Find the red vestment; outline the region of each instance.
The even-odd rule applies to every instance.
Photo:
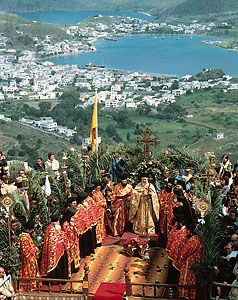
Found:
[[[62,226],[62,229],[65,233],[68,238],[69,244],[70,248],[69,246],[70,262],[72,262],[73,260],[75,268],[78,268],[80,263],[80,257],[79,242],[79,238],[77,234],[76,230],[74,226],[71,222],[66,221]]]
[[[177,206],[177,200],[175,194],[172,192],[168,192],[164,189],[165,190],[162,190],[159,196],[160,206],[161,211],[160,212],[160,232],[167,237],[170,230],[172,226],[173,216],[174,218],[173,212],[173,208]]]
[[[99,218],[97,222],[96,233],[97,239],[97,243],[102,243],[102,242],[106,236],[105,216],[107,202],[105,198],[101,191],[98,191],[94,190],[92,194],[92,197],[96,204],[100,213],[100,214]]]
[[[181,266],[181,249],[186,241],[189,232],[188,230],[184,225],[179,231],[178,229],[175,235],[174,234],[174,239],[171,245],[169,255],[168,254],[169,259],[171,259],[173,265],[176,269],[180,270]]]
[[[31,278],[35,278],[39,275],[38,272],[38,263],[37,261],[38,249],[35,245],[29,233],[23,233],[19,236],[20,248],[20,257],[21,261],[20,272],[20,277]],[[31,290],[35,288],[36,288],[36,281],[31,281],[28,286],[28,283],[23,281],[24,282],[20,282],[20,289],[23,290]]]
[[[41,270],[41,276],[46,276],[57,267],[61,257],[64,255],[65,251],[67,251],[68,261],[68,273],[70,277],[71,275],[70,259],[69,248],[69,243],[67,237],[63,231],[62,232],[60,225],[58,224],[52,223],[50,224],[49,224],[46,230],[43,247],[42,253]]]
[[[168,235],[167,243],[167,247],[166,248],[169,253],[171,250],[172,245],[175,238],[177,234],[178,228],[177,230],[177,225],[173,225],[173,226]]]
[[[197,235],[195,235],[190,238],[187,241],[184,245],[181,251],[181,257],[182,261],[181,266],[179,282],[179,285],[196,285],[196,276],[192,268],[193,264],[196,262],[202,262],[203,258],[203,244],[201,238]],[[182,298],[192,299],[196,299],[196,290],[194,289],[190,289],[186,288],[183,288],[179,289],[179,296]]]
[[[128,184],[127,183],[125,187],[120,183],[114,187],[112,201],[112,205],[114,213],[113,231],[113,235],[120,235],[124,233],[125,224],[129,219],[129,211],[130,203],[129,203],[131,195],[132,195],[133,189],[132,185]]]
[[[86,232],[87,230],[96,225],[100,216],[100,211],[94,200],[90,197],[87,197],[83,202],[83,203],[78,205],[76,213],[74,215],[71,219],[70,223],[74,226],[78,235],[79,236]]]

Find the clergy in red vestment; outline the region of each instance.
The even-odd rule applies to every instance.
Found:
[[[96,234],[96,228],[97,222],[99,218],[99,210],[97,206],[92,198],[88,196],[88,193],[84,192],[80,192],[77,196],[78,205],[76,211],[75,215],[71,218],[71,222],[76,229],[77,233],[79,237],[80,257],[83,258],[93,253],[95,248],[97,247]]]
[[[96,181],[94,184],[94,188],[92,192],[92,197],[96,204],[100,212],[100,216],[97,222],[96,230],[97,244],[101,244],[104,239],[106,236],[105,214],[106,212],[107,203],[105,198],[101,191],[101,183],[100,181]]]
[[[76,211],[76,208],[72,207],[68,207],[64,215],[64,220],[63,217],[61,221],[62,227],[62,229],[65,233],[68,239],[69,243],[69,250],[71,266],[71,270],[75,272],[79,266],[80,264],[80,258],[79,241],[79,237],[78,235],[75,227],[71,221],[71,217],[75,215]]]
[[[66,235],[62,230],[59,221],[59,211],[54,211],[51,216],[51,222],[46,229],[43,247],[42,253],[41,270],[41,276],[46,276],[51,278],[62,279],[66,279],[71,276],[70,259],[69,248],[69,244],[68,239]]]
[[[180,220],[180,222],[175,224],[169,233],[168,237],[167,248],[169,260],[168,279],[168,283],[171,284],[178,284],[181,256],[181,247],[188,237],[189,231],[184,224],[184,220]]]
[[[129,215],[130,201],[133,190],[133,189],[132,185],[127,182],[127,178],[125,175],[121,177],[121,182],[114,187],[112,195],[112,205],[114,213],[113,230],[113,234],[114,236],[121,235],[124,233],[125,226],[129,220]]]
[[[173,186],[172,188],[173,183],[173,179],[169,178],[167,183],[164,189],[160,192],[159,196],[160,208],[160,232],[165,239],[167,239],[168,235],[169,232],[172,227],[173,219],[174,217],[173,212],[173,208],[177,206],[177,201],[176,196],[173,192]]]
[[[203,261],[204,256],[203,249],[203,243],[202,238],[199,233],[199,232],[194,231],[181,250],[181,267],[180,272],[179,285],[196,285],[196,276],[194,271],[192,267],[193,267],[194,263],[198,263]],[[192,300],[196,299],[196,289],[180,288],[179,291],[179,296],[182,298],[190,299]]]
[[[30,234],[34,231],[34,225],[35,225],[33,221],[29,221],[26,225],[26,232],[24,232],[19,236],[20,248],[20,257],[21,261],[20,270],[20,277],[23,278],[35,278],[39,276],[37,258],[38,260],[38,249],[35,245]],[[24,290],[27,291],[32,290],[36,288],[36,281],[31,281],[29,282],[22,280],[20,282],[20,290]]]

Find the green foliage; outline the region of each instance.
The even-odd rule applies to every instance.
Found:
[[[7,272],[13,275],[13,277],[17,277],[19,274],[20,263],[19,252],[19,246],[18,244],[14,239],[11,247],[9,246],[8,235],[8,226],[6,221],[1,220],[0,229],[0,254],[1,266],[3,266]]]
[[[122,9],[142,11],[150,10],[155,7],[155,8],[159,7],[160,9],[166,7],[177,4],[181,2],[181,0],[161,0],[158,4],[158,0],[152,0],[149,2],[146,0],[139,1],[135,0],[101,0],[96,2],[92,0],[85,1],[83,0],[71,0],[70,2],[59,0],[55,0],[50,2],[46,0],[39,1],[37,0],[24,0],[20,1],[14,0],[10,0],[6,1],[0,2],[0,9],[8,11],[38,11],[45,10],[49,11],[70,10],[93,9]]]
[[[190,80],[209,81],[208,80],[220,78],[224,78],[223,77],[225,74],[223,70],[221,69],[204,69],[203,71],[191,77]]]
[[[238,4],[236,0],[225,0],[227,1],[219,0],[198,0],[200,1],[194,0],[187,0],[185,1],[184,1],[180,4],[176,6],[171,8],[164,12],[163,13],[167,15],[186,16],[203,15],[207,16],[208,14],[217,13],[225,13],[238,10]]]

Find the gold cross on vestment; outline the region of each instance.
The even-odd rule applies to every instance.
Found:
[[[137,144],[143,144],[144,146],[144,155],[145,157],[149,157],[151,154],[150,150],[150,146],[152,145],[154,146],[159,145],[159,141],[156,137],[152,139],[151,136],[151,130],[148,128],[147,127],[144,133],[142,139],[138,138],[137,139]]]

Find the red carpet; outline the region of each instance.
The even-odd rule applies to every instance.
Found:
[[[93,299],[96,300],[122,300],[123,298],[123,294],[125,293],[126,289],[126,288],[125,284],[121,283],[101,283],[98,289],[95,294]]]

